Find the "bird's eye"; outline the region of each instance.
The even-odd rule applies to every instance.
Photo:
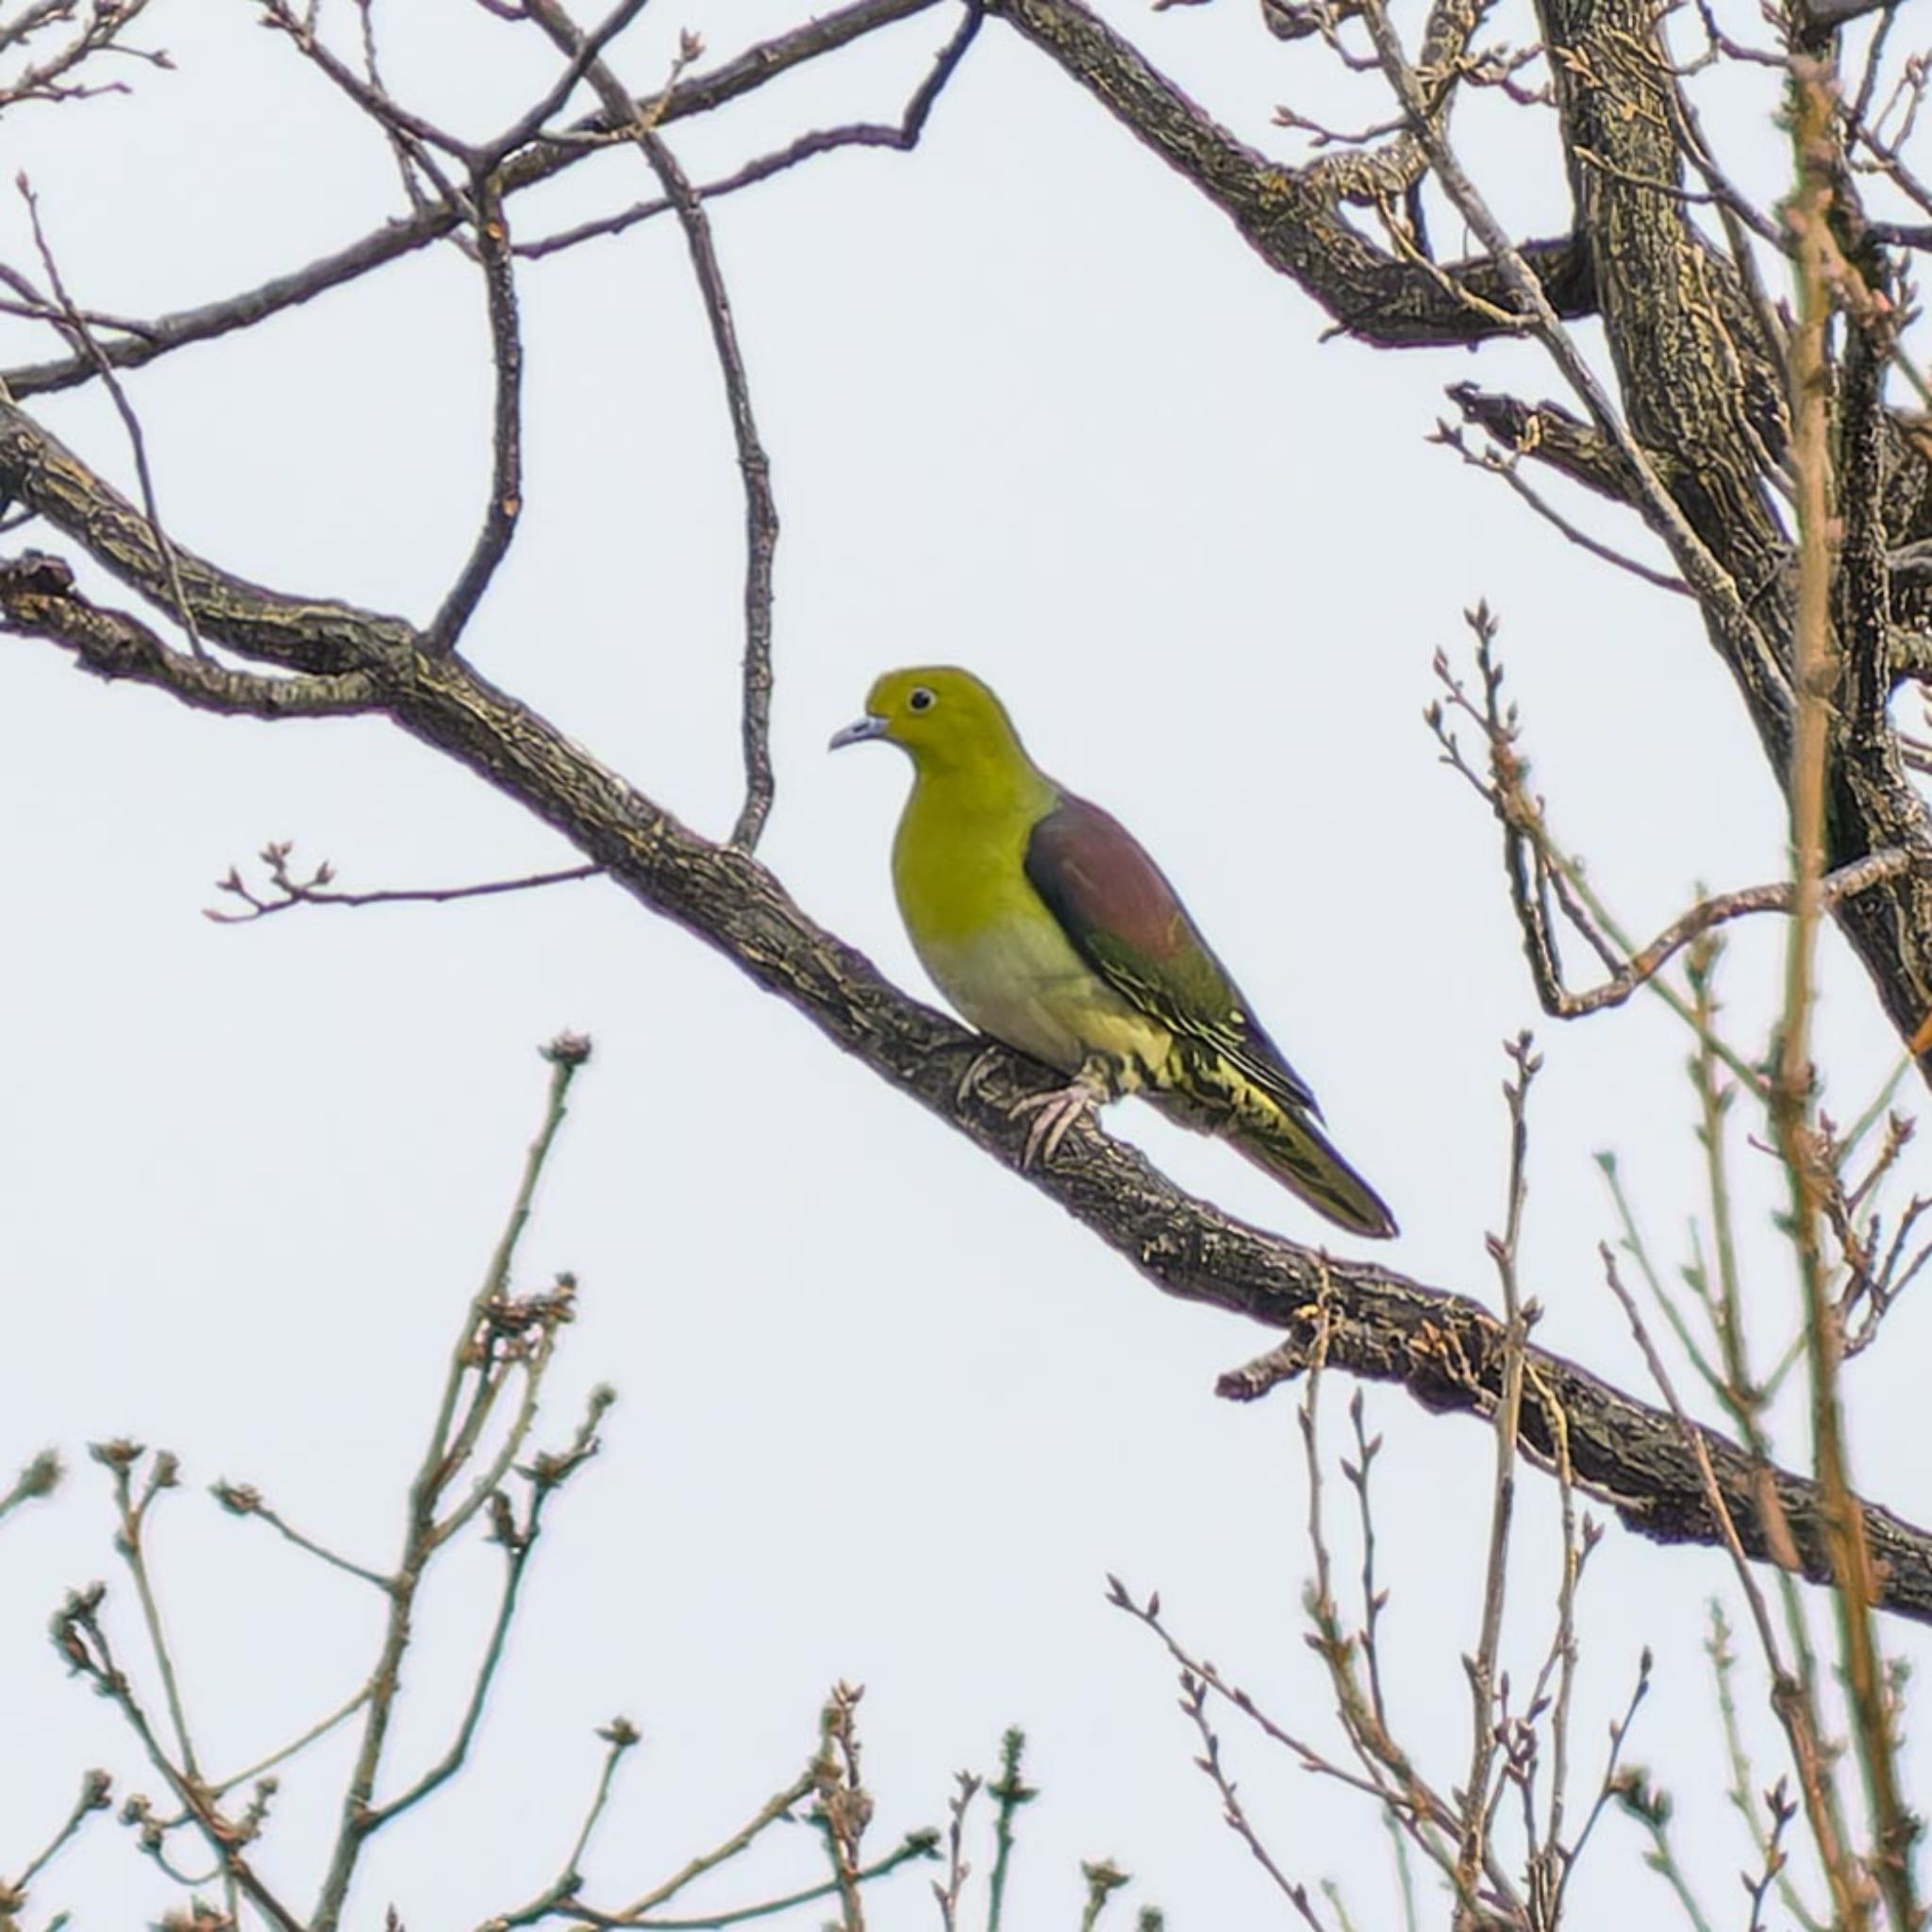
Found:
[[[908,699],[908,708],[914,712],[923,712],[930,708],[936,701],[935,693],[929,689],[923,687],[916,687],[909,693]]]

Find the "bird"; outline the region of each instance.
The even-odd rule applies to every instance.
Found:
[[[1074,1122],[1124,1094],[1139,1093],[1178,1123],[1223,1139],[1334,1224],[1360,1236],[1388,1239],[1398,1231],[1390,1208],[1324,1135],[1315,1096],[1273,1041],[1156,862],[1115,817],[1061,786],[1033,763],[998,696],[973,673],[951,665],[888,671],[872,685],[861,718],[833,735],[830,750],[876,740],[899,746],[911,759],[914,780],[892,843],[892,876],[901,915],[922,965],[957,1010],[981,1033],[1069,1076],[1063,1086],[1022,1099],[1013,1113],[1034,1112],[1022,1164],[1051,1160]],[[986,1060],[981,1054],[961,1084],[969,1089]]]

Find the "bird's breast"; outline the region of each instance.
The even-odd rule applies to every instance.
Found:
[[[964,1019],[991,1037],[1070,1074],[1096,1054],[1108,1059],[1134,1084],[1158,1075],[1173,1048],[1169,1031],[1121,996],[1084,959],[1024,874],[1024,853],[1033,820],[1015,813],[993,817],[936,809],[920,787],[909,802],[893,848],[894,884],[905,923],[924,969]]]

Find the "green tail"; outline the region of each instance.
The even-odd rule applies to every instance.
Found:
[[[1205,1070],[1197,1067],[1194,1090],[1143,1090],[1144,1096],[1179,1123],[1225,1140],[1236,1151],[1274,1176],[1326,1218],[1353,1233],[1374,1239],[1392,1238],[1399,1230],[1390,1208],[1342,1157],[1304,1111],[1282,1105],[1246,1082],[1228,1083],[1198,1077]]]
[[[1390,1238],[1398,1234],[1397,1224],[1390,1208],[1307,1118],[1282,1109],[1264,1120],[1249,1113],[1230,1121],[1224,1136],[1236,1150],[1278,1179],[1325,1217],[1352,1232],[1370,1238]]]

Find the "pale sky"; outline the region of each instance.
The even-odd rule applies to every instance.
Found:
[[[1008,1932],[1073,1927],[1094,1857],[1135,1875],[1103,1925],[1157,1903],[1177,1932],[1287,1923],[1261,1868],[1221,1821],[1156,1641],[1104,1602],[1105,1575],[1158,1589],[1182,1637],[1317,1743],[1341,1747],[1304,1640],[1306,1483],[1290,1391],[1238,1410],[1213,1379],[1270,1345],[1262,1329],[1163,1298],[1090,1237],[706,949],[602,882],[445,908],[305,911],[235,929],[206,922],[214,880],[270,839],[333,862],[348,889],[473,882],[570,862],[574,855],[515,807],[376,723],[270,726],[83,677],[43,645],[0,648],[10,1074],[0,1099],[0,1472],[58,1445],[71,1476],[0,1529],[0,1874],[38,1846],[86,1764],[157,1791],[112,1711],[65,1677],[43,1629],[65,1588],[97,1575],[128,1655],[140,1655],[92,1440],[126,1435],[179,1453],[185,1487],[156,1517],[153,1550],[204,1754],[219,1770],[260,1757],[341,1700],[369,1668],[374,1594],[222,1514],[205,1487],[251,1482],[307,1532],[380,1568],[391,1561],[435,1391],[538,1120],[545,1072],[534,1050],[570,1026],[594,1057],[525,1245],[521,1286],[582,1283],[543,1416],[559,1441],[608,1380],[621,1394],[600,1460],[558,1500],[470,1774],[377,1841],[350,1924],[465,1927],[537,1891],[556,1873],[623,1711],[644,1731],[588,1866],[600,1900],[641,1891],[748,1817],[808,1757],[835,1677],[863,1681],[870,1850],[942,1823],[953,1773],[991,1768],[1002,1728],[1025,1726],[1041,1799],[1024,1815]],[[1609,1148],[1672,1265],[1698,1206],[1686,1035],[1654,1002],[1572,1027],[1541,1021],[1504,891],[1495,827],[1420,722],[1439,645],[1466,659],[1460,611],[1487,597],[1557,824],[1630,925],[1648,932],[1701,885],[1779,875],[1775,787],[1687,602],[1581,558],[1494,482],[1426,444],[1447,382],[1557,392],[1531,352],[1377,354],[1321,338],[1325,319],[1218,216],[999,21],[989,22],[914,155],[843,153],[720,205],[716,235],[744,342],[785,533],[777,571],[776,807],[761,855],[812,914],[923,998],[885,857],[907,780],[901,760],[867,746],[832,759],[826,741],[881,668],[922,660],[972,666],[1002,692],[1041,761],[1125,818],[1314,1088],[1338,1141],[1391,1202],[1391,1264],[1422,1280],[1495,1300],[1484,1251],[1504,1205],[1501,1040],[1536,1025],[1549,1065],[1535,1098],[1524,1285],[1545,1310],[1540,1340],[1650,1398],[1595,1247],[1616,1228],[1594,1155]],[[741,512],[721,391],[682,242],[668,222],[533,266],[525,281],[529,507],[513,554],[467,641],[478,666],[698,830],[722,837],[737,808]],[[476,272],[449,247],[131,377],[163,511],[180,541],[239,574],[425,618],[461,566],[487,481],[488,370]],[[174,53],[125,96],[9,116],[8,171],[25,166],[77,302],[150,315],[250,286],[365,232],[400,205],[378,139],[251,9],[159,0],[139,38]],[[1648,1643],[1657,1684],[1628,1749],[1678,1797],[1678,1836],[1723,1924],[1751,1851],[1724,1799],[1701,1604],[1738,1593],[1721,1556],[1659,1551],[1612,1528],[1583,1596],[1575,1803],[1588,1804],[1606,1728]],[[1491,1474],[1488,1432],[1370,1390],[1396,1727],[1445,1788],[1461,1775]],[[452,0],[376,8],[400,98],[475,135],[510,120],[556,71],[533,32]],[[706,179],[793,133],[848,116],[890,120],[950,28],[950,10],[919,17],[670,139]],[[1273,1855],[1294,1877],[1334,1881],[1364,1927],[1400,1924],[1374,1812],[1221,1715],[1219,1727]],[[1108,15],[1245,139],[1277,145],[1274,104],[1356,110],[1235,5]],[[1908,1379],[1929,1341],[1909,1300],[1847,1381],[1865,1492],[1922,1521],[1931,1505]],[[462,1553],[426,1601],[393,1778],[441,1750],[493,1600],[495,1556]],[[111,1820],[97,1821],[36,1890],[30,1924],[126,1927],[177,1901]],[[1124,1104],[1108,1119],[1193,1189],[1304,1241],[1333,1232],[1233,1156]],[[638,91],[661,79],[680,28],[708,62],[798,17],[779,1],[659,1],[616,46]],[[1823,1024],[1831,1096],[1856,1111],[1895,1050],[1834,940]],[[259,1865],[307,1905],[345,1746],[287,1782]],[[1531,1676],[1546,1641],[1557,1554],[1552,1491],[1523,1485],[1509,1660]],[[1520,146],[1478,116],[1468,150],[1487,187],[1537,233],[1561,220],[1548,128]],[[1574,1924],[1667,1912],[1633,1828],[1607,1818],[1578,1878]],[[617,152],[510,207],[520,239],[652,192],[637,158]],[[786,1832],[685,1907],[720,1909],[823,1875],[815,1839]],[[125,488],[126,441],[98,393],[48,397],[36,413]],[[1777,982],[1782,934],[1740,932],[1728,985],[1746,1045]],[[1756,1241],[1753,1307],[1768,1343],[1796,1319],[1779,1251]],[[938,1923],[924,1867],[889,1881],[869,1906],[875,1927]],[[17,197],[0,193],[0,258],[37,269]],[[1740,100],[1739,141],[1761,153],[1770,99]],[[25,324],[0,332],[8,363],[55,352]],[[1328,1388],[1326,1440],[1339,1450],[1349,1387]],[[1898,1654],[1924,1661],[1923,1633],[1885,1626]]]

